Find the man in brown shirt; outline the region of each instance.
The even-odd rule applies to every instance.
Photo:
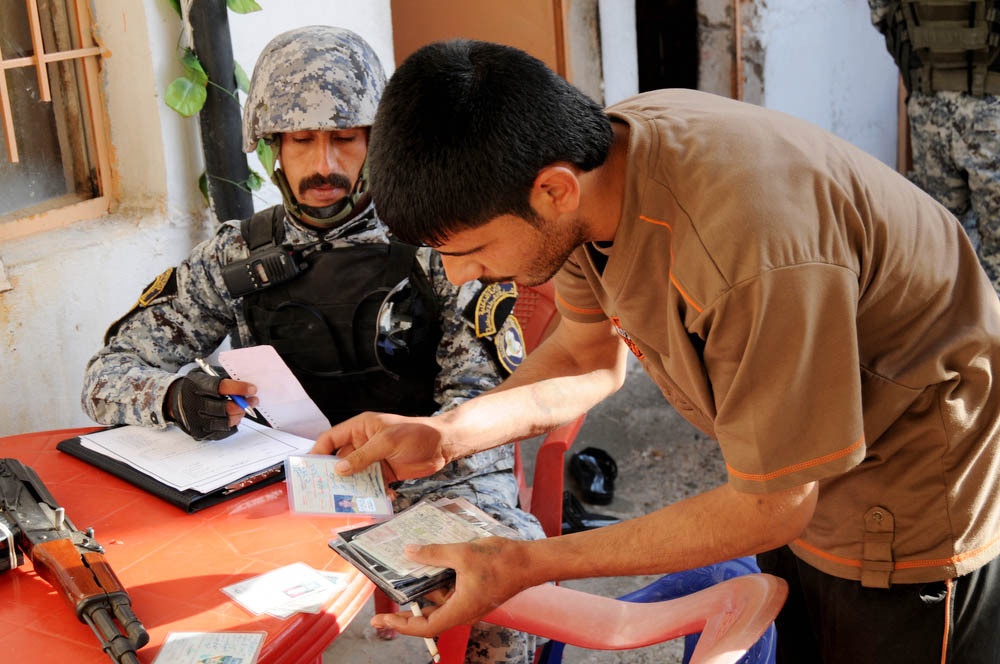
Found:
[[[349,451],[348,471],[383,459],[398,478],[425,474],[451,460],[506,441],[531,436],[575,417],[621,385],[630,350],[681,414],[719,441],[730,473],[727,484],[620,525],[543,541],[424,547],[413,558],[457,569],[457,593],[428,618],[375,617],[405,633],[428,634],[476,618],[525,587],[551,580],[678,571],[756,552],[763,568],[785,577],[792,592],[777,626],[780,662],[993,662],[1000,643],[995,626],[1000,620],[1000,503],[996,500],[1000,466],[1000,393],[990,389],[1000,370],[1000,304],[957,220],[931,198],[874,158],[825,132],[782,114],[695,91],[673,90],[643,94],[603,111],[529,55],[498,45],[461,41],[427,46],[402,65],[388,86],[372,133],[372,191],[382,216],[400,239],[436,246],[452,281],[504,279],[537,284],[554,277],[563,322],[502,386],[440,417],[411,419],[368,414],[328,431],[313,451]]]

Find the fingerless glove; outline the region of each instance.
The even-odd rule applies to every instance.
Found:
[[[167,407],[167,419],[175,423],[195,440],[221,440],[237,432],[237,426],[230,427],[226,410],[227,399],[218,393],[218,389],[222,378],[209,375],[197,368],[171,384],[166,397]]]

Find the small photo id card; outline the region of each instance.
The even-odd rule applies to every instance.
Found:
[[[286,458],[285,464],[287,491],[291,511],[306,514],[387,516],[393,514],[391,502],[385,491],[380,464],[373,464],[363,471],[349,476],[338,476],[333,469],[339,458],[329,455],[294,455]]]
[[[266,632],[249,632],[243,633],[235,632],[213,633],[180,632],[170,633],[156,658],[153,664],[253,664],[258,661],[259,653],[266,636]]]

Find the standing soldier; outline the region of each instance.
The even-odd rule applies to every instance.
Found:
[[[995,289],[1000,291],[1000,96],[1000,3],[995,0],[976,0],[956,2],[923,2],[919,0],[869,0],[872,22],[885,37],[887,46],[898,67],[908,95],[907,103],[913,159],[912,180],[949,209],[962,222]]]

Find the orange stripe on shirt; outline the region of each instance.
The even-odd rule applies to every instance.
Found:
[[[595,314],[604,314],[603,309],[587,309],[576,306],[570,303],[561,296],[558,291],[555,291],[555,297],[564,307],[576,313],[588,315]]]
[[[917,560],[894,562],[892,570],[897,570],[930,567],[939,567],[960,562],[966,559],[977,555],[993,547],[1000,539],[999,535],[978,548],[947,558],[928,560]],[[826,560],[846,566],[857,568],[862,568],[862,561],[839,556],[820,549],[801,539],[795,539],[794,543],[815,555]]]
[[[686,302],[699,313],[703,312],[703,307],[696,302],[690,295],[680,284],[673,271],[674,259],[674,255],[671,241],[670,248],[670,267],[668,271],[668,276],[669,280],[676,288]],[[665,227],[671,232],[671,240],[672,238],[672,228],[669,223],[661,220],[657,220],[641,215],[640,214],[639,219],[648,223]]]
[[[904,561],[895,564],[895,569],[905,569],[940,566],[960,562],[968,558],[976,556],[983,552],[995,546],[1000,539],[1000,536],[994,538],[978,548],[948,558],[933,560],[911,561]]]
[[[804,469],[817,466],[847,456],[864,443],[863,434],[856,442],[845,448],[820,457],[815,458],[767,473],[757,474],[738,471],[727,463],[726,468],[730,474],[741,479],[752,481],[765,481],[786,475]]]

